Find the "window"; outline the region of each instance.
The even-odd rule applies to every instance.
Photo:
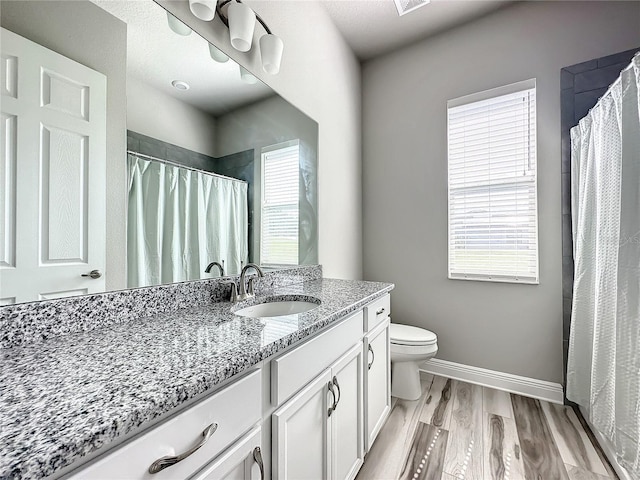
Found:
[[[449,279],[481,280],[523,283],[538,283],[537,196],[536,161],[536,98],[535,79],[448,101],[448,135]]]
[[[299,203],[299,141],[294,141],[263,148],[261,153],[262,165],[262,203],[261,214],[260,263],[267,266],[298,265],[298,251]]]

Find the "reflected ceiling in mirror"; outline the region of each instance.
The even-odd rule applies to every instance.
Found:
[[[40,108],[74,113],[73,108],[90,108],[84,113],[103,126],[88,133],[76,118],[48,128],[35,113],[31,152],[12,144],[12,129],[17,115],[3,88],[3,143],[2,181],[15,183],[0,196],[2,211],[14,211],[18,222],[2,217],[2,250],[11,254],[0,259],[0,301],[8,304],[220,276],[219,262],[227,275],[237,275],[244,264],[252,261],[272,268],[317,262],[317,124],[261,82],[248,83],[242,79],[240,66],[231,59],[221,63],[221,52],[152,1],[2,1],[0,5],[3,34],[3,72],[12,65],[4,59],[22,57],[21,65],[52,55],[57,60],[42,67],[41,90],[48,92],[48,103]],[[21,36],[30,46],[11,51],[5,36]],[[93,82],[76,76],[76,67],[58,67],[58,61],[78,64]],[[39,203],[24,195],[26,191],[39,191]],[[25,72],[15,69],[18,86]],[[41,122],[47,134],[39,138]],[[5,152],[19,152],[14,159]]]
[[[203,111],[215,116],[227,113],[237,108],[274,95],[273,90],[252,75],[253,83],[242,80],[240,66],[235,62],[188,27],[170,13],[156,5],[150,5],[151,1],[128,1],[94,0],[95,4],[127,24],[127,75],[149,86]],[[171,86],[175,80],[187,82],[189,90],[181,90]],[[222,63],[213,59],[214,56],[228,59]],[[178,34],[175,30],[188,34]]]

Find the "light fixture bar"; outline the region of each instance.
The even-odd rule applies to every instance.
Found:
[[[216,9],[218,16],[225,25],[225,26],[229,27],[228,17],[222,12],[222,8],[233,1],[235,1],[238,3],[243,3],[239,0],[223,0],[217,4]],[[254,11],[256,19],[263,27],[267,34],[272,34],[271,30],[266,23],[259,14]]]
[[[233,47],[238,51],[245,52],[250,50],[253,38],[255,21],[261,24],[267,34],[261,36],[259,40],[259,45],[262,67],[265,72],[274,75],[279,73],[284,45],[282,39],[273,34],[271,30],[263,19],[254,11],[243,4],[241,0],[219,0],[216,4],[216,9],[217,15],[230,32],[230,40]],[[227,5],[226,14],[221,10]]]

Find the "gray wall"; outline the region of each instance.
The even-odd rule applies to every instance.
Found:
[[[106,290],[126,288],[126,162],[126,112],[126,24],[89,2],[69,1],[3,1],[0,5],[1,11],[0,22],[3,27],[56,52],[104,74],[107,78],[107,165],[106,178],[107,192],[106,259]]]
[[[127,76],[127,125],[128,129],[153,138],[199,153],[212,157],[216,157],[216,121],[215,117],[158,90],[135,78]]]
[[[393,298],[394,321],[429,328],[438,334],[439,359],[555,382],[562,382],[562,257],[561,208],[560,73],[561,67],[635,47],[640,40],[640,2],[519,2],[476,21],[372,61],[363,65],[363,194],[364,278],[396,282]],[[530,78],[537,78],[538,173],[540,282],[539,286],[447,280],[447,173],[446,100]]]

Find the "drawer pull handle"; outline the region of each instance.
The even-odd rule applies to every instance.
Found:
[[[333,401],[332,405],[328,408],[328,417],[330,417],[336,407],[336,399],[335,392],[333,386],[333,384],[330,380],[328,383],[328,389],[329,391],[332,395]]]
[[[380,315],[385,312],[385,308],[383,307],[381,308],[380,309],[376,311],[376,315]]]
[[[371,353],[372,357],[371,361],[372,362],[368,363],[368,370],[370,370],[375,360],[375,354],[370,344],[368,346],[368,351]]]
[[[260,471],[260,480],[264,480],[265,479],[264,466],[260,447],[255,447],[253,451],[253,455],[254,461],[258,464]]]
[[[338,396],[334,406],[333,408],[334,412],[337,407],[341,398],[341,392],[339,384],[336,376],[334,376],[333,379],[333,383],[337,389]]]
[[[152,463],[148,470],[152,474],[157,473],[185,459],[202,447],[214,433],[218,426],[216,422],[206,427],[202,434],[203,438],[196,446],[177,456],[166,456],[159,459]]]

